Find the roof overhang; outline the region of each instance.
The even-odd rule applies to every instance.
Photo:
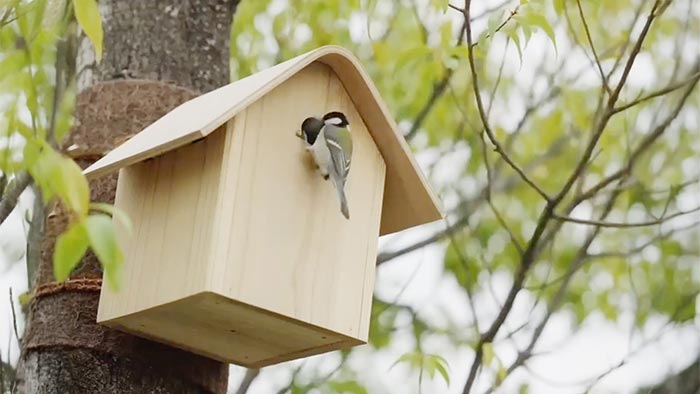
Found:
[[[438,220],[443,217],[438,201],[413,157],[410,149],[395,123],[372,81],[362,68],[358,59],[348,51],[338,46],[324,46],[202,95],[182,104],[106,155],[85,170],[84,174],[89,178],[96,178],[158,155],[205,137],[264,95],[313,62],[320,62],[329,65],[343,85],[372,136],[386,164],[386,177],[380,234],[384,235],[422,224]]]

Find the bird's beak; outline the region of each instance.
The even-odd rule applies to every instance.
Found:
[[[295,136],[303,140],[303,135],[301,130],[297,130],[295,134]]]

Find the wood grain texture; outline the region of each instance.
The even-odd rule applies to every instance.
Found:
[[[346,90],[331,67],[315,62],[285,81],[206,138],[121,170],[115,205],[131,216],[135,232],[130,236],[119,226],[118,236],[126,252],[121,291],[117,292],[103,288],[98,315],[99,322],[216,359],[256,367],[367,342],[386,169],[384,160]],[[344,111],[350,121],[354,144],[351,170],[345,189],[350,209],[350,221],[342,216],[334,186],[317,172],[294,127],[315,110],[323,113],[333,110]]]
[[[118,240],[125,254],[120,291],[116,293],[103,286],[98,313],[98,322],[128,312],[132,313],[175,300],[202,291],[205,287],[207,275],[206,267],[210,251],[211,223],[214,219],[219,177],[226,133],[223,127],[220,131],[201,141],[176,150],[166,155],[122,169],[119,175],[115,205],[128,214],[133,223],[133,233],[129,235],[117,220],[116,223]]]
[[[211,289],[247,303],[318,325],[351,336],[359,336],[360,328],[368,323],[369,307],[363,311],[364,281],[367,276],[373,277],[385,168],[383,161],[367,130],[337,78],[327,66],[314,64],[291,78],[244,111],[233,125],[231,156],[225,179],[221,181],[223,194],[216,212],[220,212],[213,261],[221,267],[211,279]],[[342,217],[337,196],[331,182],[325,181],[314,169],[307,153],[289,125],[298,124],[315,108],[322,111],[341,110],[348,115],[353,136],[354,146],[351,171],[346,188],[351,221]],[[296,105],[284,105],[292,96]],[[366,291],[371,298],[372,286]]]
[[[364,343],[358,339],[341,335],[325,329],[296,321],[288,317],[250,306],[211,292],[202,292],[177,301],[158,306],[141,313],[108,321],[107,325],[156,341],[184,349],[216,360],[252,368],[257,368],[285,361],[348,347]]]
[[[387,181],[385,187],[381,226],[381,234],[387,234],[425,223],[441,219],[442,215],[437,198],[432,193],[430,188],[378,92],[356,58],[345,49],[335,46],[325,46],[272,67],[196,98],[180,106],[104,157],[86,170],[85,174],[90,177],[96,177],[161,154],[206,136],[214,130],[261,99],[268,93],[313,63],[323,63],[331,67],[348,93],[358,112],[360,118],[364,121],[385,161]],[[296,106],[299,102],[285,102],[284,106]],[[311,112],[318,112],[319,108],[313,108]],[[287,125],[294,128],[299,125]]]

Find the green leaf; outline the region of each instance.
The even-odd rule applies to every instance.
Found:
[[[442,48],[446,48],[450,46],[449,44],[451,39],[452,39],[452,22],[448,20],[440,26],[440,37],[441,46]]]
[[[88,245],[88,236],[83,222],[75,222],[64,232],[58,236],[53,254],[54,274],[57,281],[61,282],[67,279],[72,271],[79,262],[87,249]]]
[[[118,289],[118,272],[123,261],[123,255],[119,247],[117,240],[113,221],[109,216],[102,214],[90,215],[86,220],[86,225],[90,246],[102,264],[108,284],[114,289]]]
[[[506,29],[506,33],[511,39],[515,44],[518,52],[519,58],[521,64],[522,66],[522,49],[519,35],[517,30],[513,29]]]
[[[396,361],[392,365],[390,369],[396,365],[403,362],[407,363],[413,369],[423,370],[428,373],[428,376],[433,379],[437,370],[448,385],[450,384],[449,374],[447,370],[447,361],[441,356],[433,354],[425,354],[418,350],[416,351],[404,354]]]
[[[391,369],[398,364],[404,362],[408,363],[412,368],[420,367],[422,363],[423,355],[420,351],[413,352],[404,354],[391,365],[389,369]]]
[[[97,62],[101,60],[103,48],[103,28],[96,0],[74,0],[73,5],[76,18],[81,27],[93,45]]]
[[[542,14],[534,12],[530,12],[522,16],[521,21],[525,23],[525,25],[530,25],[538,27],[544,31],[551,41],[556,51],[557,47],[555,34],[551,26],[547,20]]]
[[[329,386],[333,391],[334,393],[343,394],[367,394],[368,392],[366,388],[361,385],[356,381],[348,380],[344,381],[333,381],[329,382]]]
[[[497,370],[496,378],[496,382],[501,383],[506,378],[507,372],[506,368],[504,367],[502,363],[499,362],[499,366]]]
[[[87,215],[89,206],[89,185],[80,168],[73,160],[58,153],[51,148],[45,140],[30,138],[24,148],[25,159],[28,169],[34,180],[41,190],[45,203],[55,196],[59,196],[64,203],[79,216],[83,217]]]
[[[554,0],[554,9],[557,14],[557,15],[561,15],[564,13],[565,9],[565,0]]]
[[[11,51],[2,54],[4,55],[0,61],[0,81],[2,81],[7,78],[10,78],[17,75],[28,63],[24,52],[20,51]]]
[[[431,0],[430,4],[435,8],[443,12],[447,11],[449,0]]]
[[[128,215],[123,211],[110,204],[102,203],[91,203],[90,206],[91,209],[103,212],[108,214],[123,225],[123,226],[129,234],[133,233],[133,224]]]
[[[488,35],[492,36],[497,28],[499,27],[502,22],[502,18],[501,13],[493,13],[489,18],[487,24],[487,29]]]
[[[492,343],[483,343],[483,361],[484,365],[490,365],[493,360],[495,355],[494,352]]]
[[[436,361],[435,366],[437,370],[443,378],[448,386],[450,385],[450,379],[449,374],[447,370],[448,368],[448,364],[446,360],[442,357],[438,355],[434,355]]]
[[[89,206],[89,185],[79,166],[71,159],[63,156],[59,156],[57,166],[53,172],[53,184],[55,192],[73,211],[82,216],[87,215]]]

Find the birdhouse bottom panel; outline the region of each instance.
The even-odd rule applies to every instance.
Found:
[[[365,343],[357,339],[349,337],[284,316],[276,314],[238,302],[212,292],[203,292],[186,298],[126,316],[103,322],[103,324],[143,337],[178,347],[217,360],[252,368],[257,368],[281,362],[334,350],[347,348]]]

